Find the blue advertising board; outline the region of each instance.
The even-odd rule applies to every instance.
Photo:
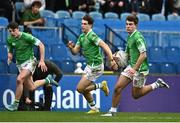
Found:
[[[180,81],[180,76],[149,76],[147,79],[147,83],[145,84],[150,84],[156,80],[157,78],[161,77],[170,84],[170,89],[158,89],[147,95],[137,100],[134,100],[131,95],[132,83],[125,88],[121,96],[121,101],[118,107],[118,111],[127,112],[180,112],[180,84],[179,79]],[[76,90],[76,86],[79,81],[81,76],[79,75],[64,75],[60,82],[59,83],[60,87],[53,87],[52,111],[88,111],[89,109],[88,105],[86,101],[81,94],[79,94]],[[9,105],[14,101],[16,84],[16,76],[14,75],[0,75],[0,109],[3,110],[5,106]],[[110,96],[106,97],[103,92],[99,89],[92,91],[93,96],[95,100],[97,107],[101,109],[99,110],[103,112],[108,111],[108,110],[111,106],[112,95],[115,83],[116,83],[117,77],[118,76],[112,75],[102,75],[97,81],[97,82],[101,82],[105,79],[108,83],[110,91]],[[42,88],[39,88],[39,89],[35,91],[35,101],[38,102],[41,96],[42,97],[43,96],[43,92]]]
[[[85,111],[89,110],[89,108],[87,102],[82,95],[77,92],[76,90],[76,86],[79,81],[81,76],[77,75],[66,75],[65,74],[59,83],[60,86],[56,88],[57,87],[53,87],[53,93],[52,110],[59,111]],[[15,75],[7,76],[3,75],[5,76],[0,76],[1,88],[0,93],[0,97],[2,98],[0,101],[0,105],[2,108],[9,105],[14,101],[15,93],[16,81],[16,77]],[[111,97],[113,90],[114,85],[116,80],[116,77],[114,76],[103,76],[98,79],[97,82],[101,82],[105,79],[108,83],[110,90],[110,96],[107,97],[103,92],[99,89],[92,91],[93,96],[95,100],[97,107],[100,108],[101,111],[107,111],[111,104]],[[42,88],[39,88],[39,89],[35,91],[35,101],[38,102],[41,96],[42,97],[43,96],[43,92]]]

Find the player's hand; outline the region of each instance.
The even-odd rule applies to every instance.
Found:
[[[113,60],[114,59],[116,63],[119,62],[120,58],[119,60],[119,57],[113,56]]]
[[[114,59],[112,60],[111,60],[110,64],[111,62],[111,69],[114,70],[118,70],[118,66],[115,61]]]
[[[8,58],[7,63],[9,66],[12,62],[12,57],[13,59],[12,53],[8,53]]]
[[[12,62],[12,60],[8,59],[7,62],[7,63],[9,66]]]
[[[32,102],[27,96],[25,102],[27,104],[31,104]]]
[[[41,67],[41,69],[44,73],[45,72],[47,71],[47,67],[44,61],[40,61],[38,65],[38,67]]]
[[[74,48],[75,45],[74,45],[73,41],[69,41],[67,45],[69,48],[70,49]]]
[[[134,75],[137,71],[135,69],[131,68],[129,68],[128,71],[129,74],[133,76],[134,76]]]

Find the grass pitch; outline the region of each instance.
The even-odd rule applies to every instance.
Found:
[[[117,113],[117,115],[113,117],[104,117],[100,116],[102,113],[97,114],[89,115],[84,112],[57,112],[51,111],[53,112],[37,111],[19,111],[13,112],[3,111],[1,112],[0,113],[0,122],[180,122],[180,113],[144,113],[146,112],[138,113],[133,113],[123,112]]]

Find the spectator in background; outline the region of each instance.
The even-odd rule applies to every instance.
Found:
[[[139,0],[128,0],[126,1],[127,3],[126,11],[128,12],[136,15],[139,11]]]
[[[34,26],[44,26],[45,21],[44,18],[41,17],[39,10],[42,5],[40,1],[34,1],[32,4],[30,9],[25,10],[24,15],[23,13],[22,21],[21,23],[25,26],[33,25]]]
[[[35,1],[39,1],[37,0],[24,0],[24,5],[27,10],[29,8],[30,10],[32,3]],[[38,0],[40,1],[42,5],[39,9],[40,11],[45,9],[46,7],[46,5],[45,0]]]
[[[150,10],[151,8],[150,4],[150,0],[140,0],[139,3],[139,12],[142,13],[150,14]]]
[[[161,13],[162,8],[163,0],[150,0],[150,5],[151,7],[150,12],[150,16],[153,14],[157,13]]]
[[[78,10],[83,11],[87,10],[87,5],[86,0],[69,0],[69,12],[72,13],[74,11],[80,11]]]
[[[54,11],[52,12],[57,12],[55,10],[55,6],[56,4],[59,5],[59,3],[56,3],[56,0],[45,0],[46,5],[46,9],[49,10]],[[65,1],[63,0],[58,0],[61,1]]]
[[[168,15],[173,13],[174,9],[174,0],[163,0],[163,2],[165,5],[164,6],[165,8],[164,13],[161,14],[164,14],[167,18]],[[163,8],[163,3],[162,5],[162,10]]]
[[[180,0],[174,0],[173,7],[173,14],[177,16],[178,15],[180,15]]]
[[[111,8],[113,7],[111,6],[115,4],[112,3],[115,3],[111,0],[98,0],[100,4],[100,11],[103,15],[107,12],[113,11],[112,10]]]
[[[115,0],[114,3],[113,12],[117,13],[118,14],[122,14],[120,13],[126,12],[126,5],[127,1],[125,0]]]
[[[46,0],[46,9],[53,11],[53,12],[57,12],[59,10],[65,10],[69,11],[71,0]]]
[[[0,16],[3,16],[7,18],[10,23],[12,21],[13,9],[13,0],[1,0],[0,7]]]

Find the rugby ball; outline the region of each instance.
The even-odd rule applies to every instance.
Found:
[[[113,54],[113,58],[116,62],[119,68],[126,67],[128,63],[128,56],[126,52],[122,50],[120,50],[118,51]]]

